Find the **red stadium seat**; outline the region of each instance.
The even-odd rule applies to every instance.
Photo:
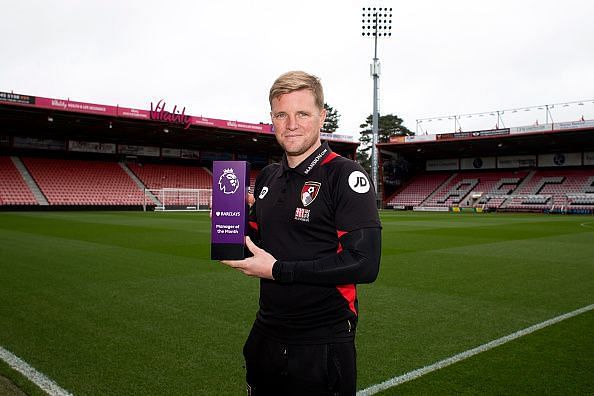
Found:
[[[1,156],[0,159],[0,205],[37,205],[38,203],[33,194],[25,182],[21,174],[12,161],[11,157]]]
[[[23,162],[51,205],[108,205],[119,204],[119,201],[124,194],[133,198],[127,201],[129,205],[142,205],[144,201],[144,193],[116,162],[36,158],[22,158]]]

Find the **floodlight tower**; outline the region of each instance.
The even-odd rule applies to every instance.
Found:
[[[378,142],[379,116],[379,87],[380,65],[377,53],[378,41],[378,37],[391,37],[392,8],[380,7],[363,7],[362,11],[362,36],[367,37],[373,37],[374,41],[374,53],[373,62],[370,66],[370,70],[373,81],[373,103],[372,126],[372,179],[376,190],[379,208],[381,202],[381,198],[379,194],[378,175],[378,152],[376,146]]]

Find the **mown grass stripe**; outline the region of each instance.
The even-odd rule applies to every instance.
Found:
[[[21,359],[4,348],[0,346],[0,359],[6,362],[9,366],[23,375],[29,380],[35,384],[41,389],[51,396],[70,396],[71,394],[56,383]]]
[[[461,361],[509,342],[565,320],[574,317],[592,310],[594,310],[594,304],[589,305],[534,325],[466,351],[424,367],[390,379],[357,392],[357,396],[369,396],[418,378]]]

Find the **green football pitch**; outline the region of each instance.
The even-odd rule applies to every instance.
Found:
[[[209,259],[210,220],[207,213],[97,212],[1,212],[0,217],[0,347],[11,352],[68,391],[77,395],[244,395],[242,347],[257,310],[258,282]],[[358,286],[360,317],[357,339],[360,390],[381,383],[594,303],[594,216],[382,212],[383,250],[380,274],[375,284]],[[386,390],[382,394],[594,394],[594,311],[588,311]],[[0,359],[0,373],[29,394],[41,394],[37,387]]]

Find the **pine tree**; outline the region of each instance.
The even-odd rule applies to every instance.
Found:
[[[324,108],[326,111],[326,118],[320,132],[333,133],[338,129],[339,125],[340,113],[332,107],[325,103]]]
[[[391,137],[396,136],[407,136],[415,134],[403,125],[402,126],[403,120],[397,116],[392,114],[388,114],[379,117],[378,124],[378,143],[385,143],[389,142]],[[359,125],[362,128],[360,140],[361,144],[357,152],[357,158],[359,163],[369,172],[371,171],[371,150],[373,137],[372,134],[372,126],[373,124],[372,115],[369,115],[364,124]]]

